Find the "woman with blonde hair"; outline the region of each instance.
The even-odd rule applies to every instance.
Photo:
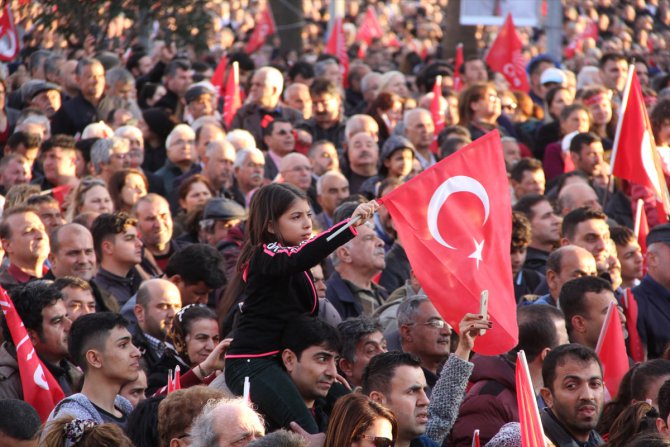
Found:
[[[114,206],[105,182],[101,179],[89,176],[82,179],[76,189],[73,190],[67,212],[67,221],[70,222],[77,216],[86,212],[94,212],[100,214],[114,212]]]
[[[340,398],[335,405],[329,421],[324,447],[393,447],[398,433],[397,420],[392,412],[363,394],[353,393]]]

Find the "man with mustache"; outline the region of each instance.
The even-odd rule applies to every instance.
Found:
[[[326,140],[332,142],[340,153],[341,153],[345,139],[345,128],[346,124],[343,113],[342,103],[342,99],[339,87],[332,81],[323,77],[315,79],[310,88],[310,92],[313,106],[312,107],[313,117],[298,126],[312,135],[312,141]]]
[[[569,344],[555,348],[547,354],[543,364],[542,373],[544,385],[540,393],[548,406],[540,413],[545,435],[558,447],[585,446],[597,446],[605,443],[600,435],[594,430],[599,420],[603,408],[604,390],[601,362],[594,351],[579,344]]]
[[[429,388],[428,396],[437,381],[440,368],[449,355],[450,351],[450,337],[453,329],[447,324],[427,297],[423,296],[418,296],[404,301],[399,306],[397,314],[402,351],[410,353],[418,357],[421,361],[421,365]]]
[[[281,354],[283,366],[295,385],[305,404],[310,410],[320,431],[326,432],[329,414],[324,409],[325,399],[337,378],[337,371],[336,362],[341,349],[340,337],[336,329],[318,318],[303,316],[289,324],[282,335],[282,344],[285,348]],[[295,405],[302,404],[296,400]]]
[[[383,270],[385,266],[385,254],[383,241],[376,235],[373,223],[367,223],[358,227],[358,235],[345,244],[337,248],[331,257],[335,271],[327,282],[327,288],[326,297],[339,312],[343,320],[350,317],[357,317],[362,314],[371,316],[376,309],[383,304],[388,296],[388,292],[383,288],[372,281],[373,277]],[[359,203],[353,202],[345,202],[336,209],[333,218],[333,222],[340,222],[350,215]]]
[[[244,148],[237,152],[233,167],[234,171],[234,184],[232,191],[235,200],[241,205],[247,208],[253,192],[263,184],[264,175],[265,159],[263,154],[258,148]]]

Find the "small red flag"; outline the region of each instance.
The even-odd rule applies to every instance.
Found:
[[[381,200],[391,215],[397,231],[420,283],[439,312],[452,327],[457,328],[464,313],[479,313],[481,292],[489,290],[489,317],[495,324],[485,335],[477,338],[474,351],[483,355],[497,355],[507,352],[517,344],[518,335],[509,246],[511,242],[511,209],[508,191],[500,186],[508,184],[499,132],[493,131],[436,164],[388,194]]]
[[[650,189],[654,195],[659,211],[658,220],[662,223],[667,222],[667,215],[670,210],[670,201],[661,163],[655,144],[652,130],[644,102],[644,98],[633,65],[631,65],[620,109],[619,120],[614,143],[611,160],[611,167],[612,175]]]
[[[14,60],[17,56],[19,52],[19,43],[18,34],[12,12],[10,6],[11,2],[7,2],[3,11],[3,15],[0,18],[0,61],[7,62]]]
[[[609,396],[607,400],[614,398],[617,394],[621,380],[629,368],[628,356],[626,350],[623,330],[616,303],[612,302],[608,310],[595,350],[601,360],[606,391]]]
[[[224,54],[217,65],[213,74],[211,78],[211,83],[217,90],[222,97],[224,93],[224,87],[225,71],[227,64],[227,56]]]
[[[375,38],[379,39],[383,37],[384,33],[382,29],[377,16],[372,6],[368,6],[366,13],[360,25],[356,38],[357,41],[363,41],[369,46]]]
[[[442,109],[443,98],[441,88],[442,80],[442,76],[438,75],[436,78],[433,88],[433,96],[430,108],[431,115],[434,125],[434,132],[433,141],[430,147],[431,151],[436,154],[440,151],[437,142],[437,137],[441,130],[445,127],[444,112]]]
[[[233,62],[231,69],[228,74],[228,77],[225,86],[223,98],[224,96],[223,120],[227,128],[229,128],[233,118],[240,107],[241,107],[242,103],[240,95],[238,62]]]
[[[527,74],[525,70],[526,61],[521,51],[523,46],[521,40],[516,31],[511,14],[508,15],[496,39],[492,45],[486,57],[485,61],[493,71],[501,73],[509,83],[511,90],[525,91],[529,91],[529,84]]]
[[[23,393],[23,400],[28,403],[36,409],[42,421],[46,421],[51,411],[64,397],[64,393],[55,379],[36,354],[34,347],[21,319],[5,289],[0,286],[0,305],[4,314],[5,320],[11,334],[13,344],[16,348],[17,360]]]
[[[181,366],[177,365],[174,371],[174,376],[173,374],[173,370],[170,369],[168,373],[167,394],[169,394],[174,391],[181,389],[180,367]]]
[[[633,207],[635,215],[634,232],[637,239],[643,255],[646,255],[647,248],[646,243],[646,238],[649,233],[650,229],[647,218],[646,214],[646,210],[644,204],[644,199],[640,198],[635,202]]]
[[[342,17],[336,17],[334,23],[330,36],[326,45],[326,52],[334,56],[339,60],[342,73],[344,86],[347,87],[347,79],[349,68],[349,58],[347,52],[343,26],[343,21]]]
[[[463,49],[463,44],[459,43],[456,48],[455,65],[453,79],[453,87],[455,92],[460,92],[464,85],[461,72],[461,68],[464,62]]]
[[[471,445],[471,447],[481,447],[480,435],[480,431],[481,430],[477,429],[475,431],[474,429],[473,437]]]
[[[537,447],[546,446],[543,429],[538,409],[537,402],[526,359],[525,353],[522,349],[517,355],[517,359],[515,371],[516,383],[516,392],[521,435],[521,447]]]
[[[269,3],[266,3],[265,8],[261,11],[259,16],[256,21],[254,30],[245,48],[245,52],[249,54],[253,53],[264,45],[268,37],[276,32],[276,28],[272,12]]]
[[[635,299],[632,293],[631,289],[625,289],[622,301],[622,305],[626,319],[626,326],[628,334],[628,343],[631,357],[636,363],[645,361],[644,345],[639,334],[637,329],[638,311],[637,301]]]

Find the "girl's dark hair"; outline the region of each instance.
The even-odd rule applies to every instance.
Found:
[[[276,222],[291,206],[297,200],[308,200],[305,192],[290,184],[284,183],[272,183],[261,188],[254,194],[249,206],[249,215],[246,225],[245,240],[237,262],[236,273],[231,282],[227,287],[217,311],[220,321],[225,319],[234,304],[242,294],[244,290],[242,275],[254,251],[263,244],[274,242],[285,244],[280,233],[270,233],[269,228],[270,222]]]
[[[354,442],[360,440],[361,435],[378,419],[386,419],[391,423],[393,440],[397,438],[398,427],[396,418],[392,412],[363,394],[357,393],[351,393],[339,399],[333,409],[327,431],[324,447],[338,447],[346,445],[350,445]]]
[[[656,420],[659,416],[658,411],[647,402],[636,402],[627,407],[616,419],[610,428],[607,446],[622,447],[626,446],[629,440],[638,434],[645,433],[657,433]]]
[[[550,108],[552,104],[554,99],[559,92],[564,90],[569,92],[568,88],[561,85],[558,85],[553,87],[547,91],[546,95],[547,113],[549,113],[549,108]],[[557,120],[560,118],[558,117],[554,117],[552,116],[553,119]]]
[[[172,342],[178,354],[185,360],[190,363],[190,360],[187,354],[186,337],[191,330],[194,323],[199,320],[204,319],[210,319],[218,322],[216,315],[210,308],[202,304],[193,304],[183,307],[175,316],[168,337]]]

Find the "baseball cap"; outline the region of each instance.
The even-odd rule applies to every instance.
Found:
[[[565,73],[561,70],[557,68],[552,67],[545,70],[544,71],[541,76],[540,81],[541,84],[551,83],[564,84],[567,80]]]

